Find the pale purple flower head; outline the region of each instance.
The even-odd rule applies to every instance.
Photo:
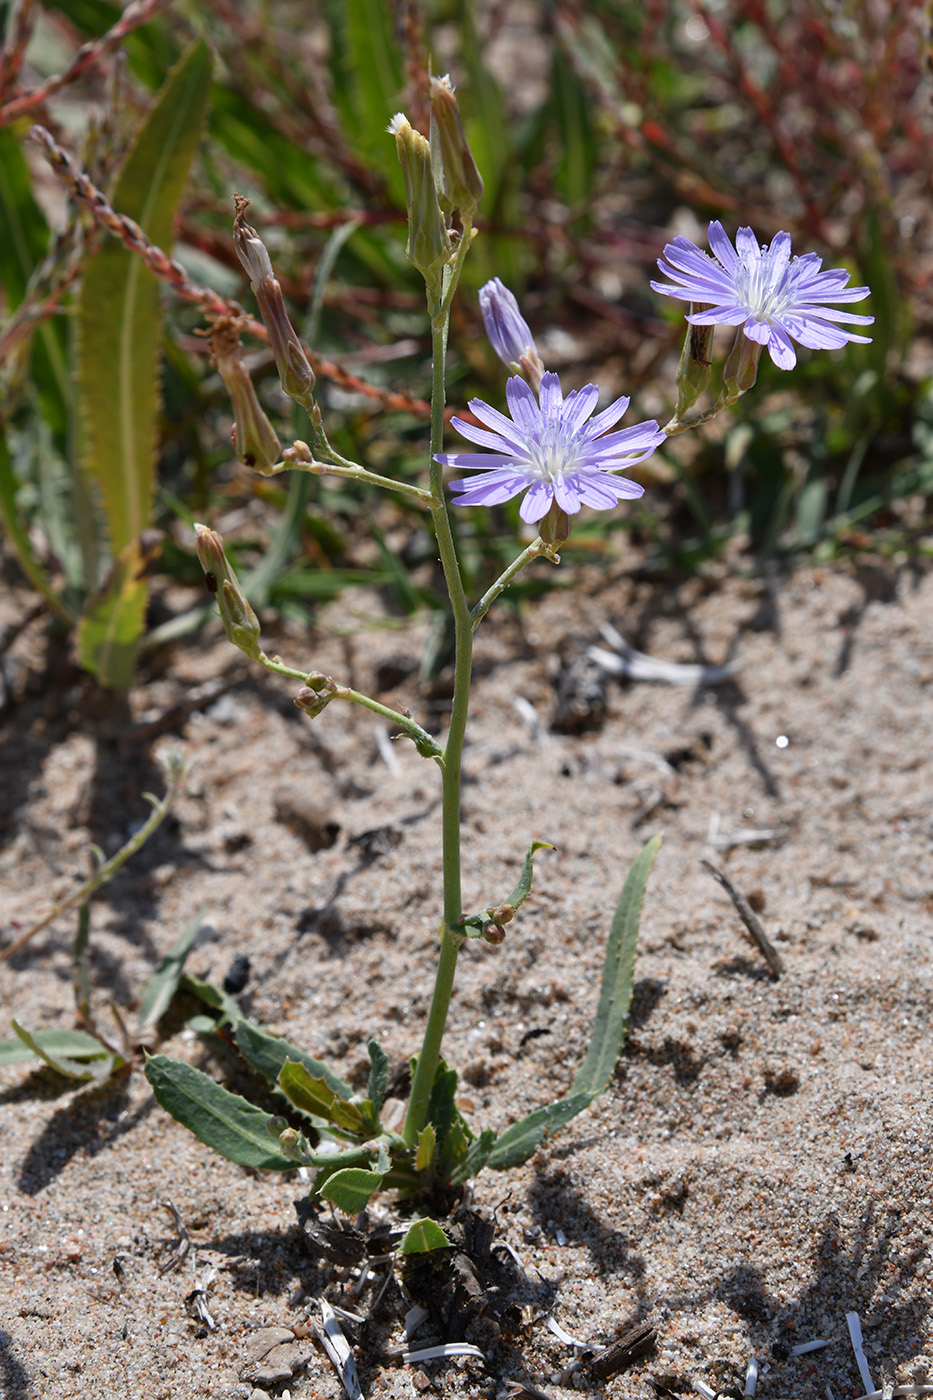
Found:
[[[480,289],[479,296],[480,307],[487,336],[496,354],[507,366],[518,365],[523,355],[535,351],[535,343],[531,330],[522,315],[514,294],[497,278],[493,278]]]
[[[526,382],[517,376],[507,380],[506,393],[511,419],[479,400],[471,400],[468,407],[484,426],[478,427],[455,418],[451,422],[462,436],[489,451],[478,453],[442,453],[434,459],[443,465],[471,469],[479,474],[449,483],[452,491],[460,493],[455,505],[497,505],[526,492],[518,513],[527,524],[543,520],[553,502],[568,515],[576,514],[584,504],[601,510],[611,508],[621,499],[642,496],[642,486],[613,474],[647,457],[665,438],[656,421],[645,421],[624,430],[606,435],[626,411],[630,400],[623,396],[592,418],[600,394],[592,383],[563,397],[558,375],[550,372],[543,375],[538,398]]]
[[[850,341],[869,344],[869,338],[844,329],[837,322],[869,325],[875,318],[840,310],[822,303],[861,301],[870,293],[868,287],[848,287],[850,274],[843,269],[822,270],[822,259],[814,253],[791,258],[789,233],[779,231],[768,245],[760,245],[750,227],[739,228],[734,246],[718,220],[709,224],[709,241],[714,259],[681,235],[666,246],[658,267],[674,282],[650,282],[655,291],[709,308],[686,316],[693,325],[741,325],[745,336],[768,349],[772,360],[781,369],[792,369],[797,361],[792,339],[809,348],[840,348]]]

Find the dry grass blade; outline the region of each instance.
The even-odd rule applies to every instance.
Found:
[[[781,976],[785,970],[783,961],[768,937],[760,920],[746,899],[725,873],[704,858],[702,863],[723,887],[729,895],[751,938],[765,959],[771,971],[776,978]]]

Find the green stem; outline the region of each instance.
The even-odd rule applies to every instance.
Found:
[[[725,409],[734,405],[745,391],[740,391],[733,394],[723,393],[713,406],[693,417],[682,421],[675,416],[666,424],[662,430],[668,437],[673,436],[706,423],[716,416]]]
[[[485,615],[491,605],[521,570],[534,559],[543,555],[555,562],[559,562],[552,545],[546,544],[539,536],[509,565],[474,606],[471,612],[472,625],[474,630]]]
[[[444,750],[431,735],[405,712],[393,709],[370,697],[349,687],[336,686],[332,694],[333,699],[346,700],[366,708],[390,722],[404,729],[413,740],[421,754],[434,758],[443,768],[444,760]],[[265,668],[275,674],[307,683],[310,673],[288,666],[278,657],[270,657],[262,652],[258,659]]]
[[[434,989],[421,1049],[416,1063],[403,1135],[408,1145],[414,1146],[427,1120],[430,1097],[436,1073],[451,996],[459,948],[462,941],[461,844],[460,815],[463,747],[468,713],[472,662],[472,619],[465,594],[443,490],[442,467],[434,460],[443,445],[446,355],[450,303],[469,240],[466,236],[449,273],[441,300],[431,308],[433,363],[430,488],[438,503],[430,509],[455,624],[455,669],[454,690],[442,772],[442,838],[443,916],[439,931],[440,949]]]

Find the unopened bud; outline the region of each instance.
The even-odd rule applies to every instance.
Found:
[[[544,373],[544,366],[538,353],[531,330],[522,315],[514,294],[497,278],[493,278],[482,287],[479,293],[479,303],[487,336],[496,354],[513,373],[524,375],[537,391]]]
[[[687,331],[676,378],[679,395],[674,417],[679,420],[697,401],[709,385],[712,364],[711,353],[713,326],[688,324]],[[694,303],[690,308],[691,314],[703,311],[708,308]]]
[[[430,81],[431,119],[430,149],[439,153],[444,192],[452,209],[459,209],[470,223],[485,188],[465,135],[454,90],[448,77],[438,78],[432,76]]]
[[[491,922],[483,925],[482,937],[486,942],[494,946],[499,946],[504,942],[506,934],[504,928],[495,922]]]
[[[394,116],[387,130],[394,135],[405,184],[408,221],[407,256],[429,284],[439,284],[442,271],[452,252],[450,238],[440,206],[432,168],[431,150],[428,140],[413,128],[403,113]]]
[[[306,684],[299,689],[294,700],[295,705],[310,717],[313,718],[320,714],[329,702],[345,693],[335,682],[332,677],[320,672],[310,672],[306,678]]]
[[[313,406],[314,373],[298,337],[288,317],[280,284],[274,275],[270,258],[257,232],[245,221],[245,212],[251,202],[235,195],[234,245],[238,257],[249,277],[269,339],[283,391],[310,412]]]
[[[756,382],[759,362],[763,346],[759,343],[748,338],[740,327],[723,369],[723,385],[727,401],[732,402],[750,389]]]
[[[233,437],[238,461],[265,474],[279,459],[281,445],[276,433],[260,404],[251,377],[242,357],[238,321],[232,317],[223,317],[213,323],[210,339],[212,356],[232,402],[235,418]]]
[[[198,556],[206,577],[208,588],[216,594],[225,631],[229,640],[253,660],[261,660],[262,652],[259,642],[260,625],[255,613],[248,602],[226,557],[221,535],[200,524],[195,524]]]
[[[539,523],[538,528],[539,535],[544,543],[558,548],[564,544],[571,534],[571,520],[565,511],[557,504],[556,500],[552,500],[547,513]]]
[[[504,925],[510,922],[515,916],[515,907],[510,904],[502,904],[492,911],[492,918],[494,922],[500,925]]]

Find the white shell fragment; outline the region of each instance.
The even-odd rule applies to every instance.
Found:
[[[320,1298],[323,1328],[319,1334],[322,1344],[337,1372],[349,1400],[362,1400],[362,1391],[349,1344],[342,1332],[335,1312],[326,1299]]]

